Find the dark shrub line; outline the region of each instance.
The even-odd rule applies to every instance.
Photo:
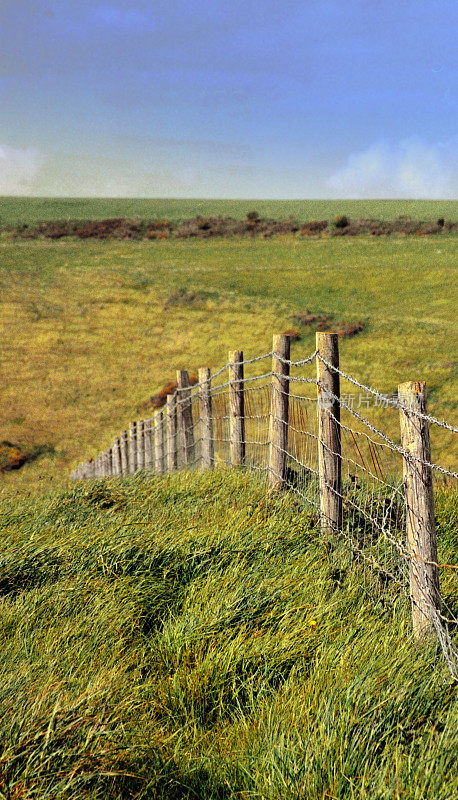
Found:
[[[166,220],[147,220],[118,218],[99,220],[62,221],[44,222],[34,226],[22,225],[2,228],[5,232],[19,238],[32,239],[43,237],[57,240],[68,236],[83,239],[117,239],[150,240],[172,238],[202,238],[244,236],[261,236],[265,238],[278,234],[295,234],[305,238],[325,235],[329,236],[382,235],[435,235],[445,233],[457,233],[458,223],[439,218],[436,223],[415,220],[403,215],[391,221],[372,219],[363,219],[351,220],[345,215],[339,215],[333,221],[323,220],[315,220],[300,222],[291,217],[287,220],[275,220],[261,217],[253,210],[242,220],[219,216],[195,217],[176,225]]]

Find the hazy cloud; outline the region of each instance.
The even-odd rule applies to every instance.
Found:
[[[328,195],[344,198],[400,198],[455,199],[457,195],[458,179],[458,136],[444,143],[428,144],[418,137],[412,137],[395,143],[384,141],[375,142],[366,150],[349,156],[347,163],[335,172],[327,181]]]
[[[21,195],[33,192],[35,180],[45,159],[38,149],[32,147],[23,149],[15,148],[0,144],[0,195]]]

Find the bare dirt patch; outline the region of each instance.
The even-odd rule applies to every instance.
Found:
[[[338,333],[339,338],[351,338],[364,330],[366,326],[363,321],[350,322],[336,319],[333,314],[321,313],[315,313],[308,310],[304,312],[298,312],[292,316],[293,321],[304,327],[310,327],[312,330],[322,332],[333,332]]]
[[[163,387],[157,394],[153,395],[141,404],[139,408],[140,411],[154,411],[160,409],[166,404],[168,395],[173,395],[178,386],[177,381],[171,380],[165,383]],[[189,375],[189,384],[192,386],[198,383],[198,378],[194,375]]]
[[[34,460],[47,453],[54,453],[54,447],[51,445],[36,445],[27,450],[17,443],[13,443],[7,440],[0,441],[0,473],[15,470],[20,468],[26,463]]]

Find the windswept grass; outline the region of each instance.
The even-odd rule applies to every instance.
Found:
[[[458,739],[456,691],[432,645],[417,649],[411,640],[408,607],[404,601],[379,607],[363,593],[358,569],[344,549],[329,552],[323,545],[314,518],[292,496],[266,497],[264,485],[240,471],[215,473],[83,483],[62,494],[4,507],[1,522],[2,553],[0,563],[1,616],[0,687],[2,711],[0,726],[0,797],[47,799],[107,798],[252,798],[406,800],[451,800],[458,795],[458,780],[454,764]],[[438,497],[440,559],[456,561],[456,497],[444,490]]]

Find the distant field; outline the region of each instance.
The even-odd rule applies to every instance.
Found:
[[[398,215],[405,214],[420,220],[436,220],[441,217],[454,221],[458,220],[458,201],[400,200],[223,200],[197,199],[147,199],[37,198],[3,197],[0,201],[0,223],[5,225],[28,224],[63,219],[96,219],[114,217],[134,217],[164,219],[176,223],[198,214],[230,216],[240,219],[254,209],[261,215],[278,219],[285,219],[292,215],[300,221],[309,221],[313,219],[331,219],[343,213],[353,218],[376,218],[384,220],[394,219]]]
[[[139,419],[141,403],[172,378],[177,368],[217,367],[226,361],[228,349],[242,348],[248,357],[271,350],[272,334],[295,326],[292,316],[297,310],[333,314],[336,320],[365,322],[365,331],[341,343],[341,368],[383,392],[392,393],[400,381],[418,379],[428,381],[431,413],[450,420],[457,416],[456,325],[453,297],[458,284],[455,265],[456,237],[443,235],[439,242],[435,237],[377,238],[302,240],[290,236],[264,240],[174,240],[132,242],[62,240],[0,241],[0,306],[1,332],[0,441],[5,439],[28,448],[50,445],[56,450],[13,473],[3,474],[0,483],[14,490],[32,491],[51,481],[61,483],[78,463],[103,450],[131,419]],[[457,466],[452,435],[435,431],[433,439],[434,457],[446,466]],[[314,351],[314,331],[304,327],[301,340],[293,345],[293,358],[302,358]],[[391,436],[400,435],[396,412],[385,416]],[[196,298],[190,302],[187,296],[167,302],[182,287]]]

